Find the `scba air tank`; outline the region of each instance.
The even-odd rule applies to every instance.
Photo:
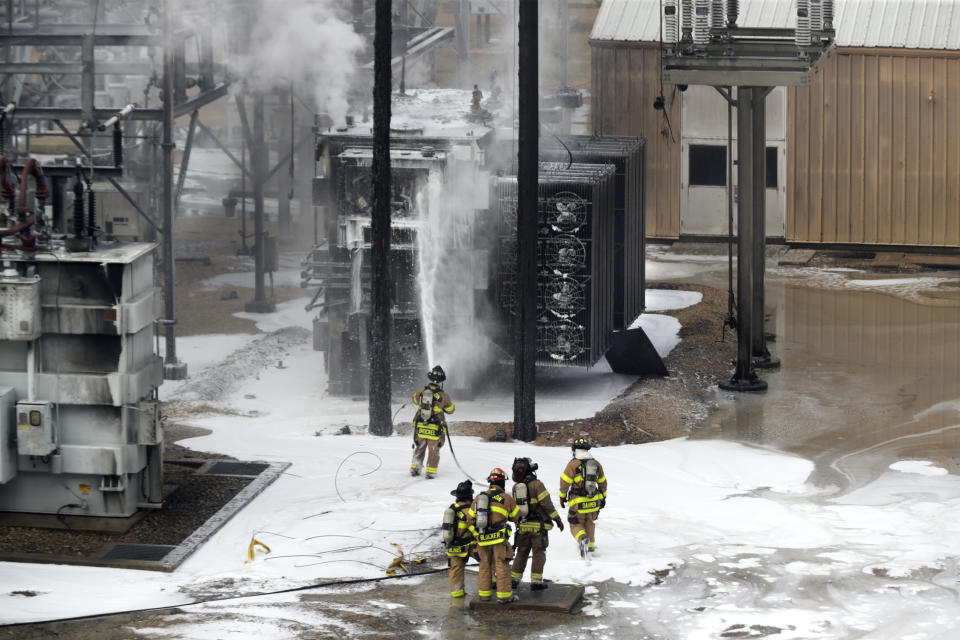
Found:
[[[481,493],[477,498],[476,517],[476,523],[475,523],[477,530],[484,533],[489,524],[489,495],[485,493]]]
[[[528,489],[527,484],[523,482],[515,483],[512,489],[513,496],[519,508],[519,514],[521,519],[526,519],[529,513],[529,508]]]
[[[455,536],[456,514],[453,507],[449,507],[444,511],[442,523],[442,539],[445,545],[449,545],[453,540]]]
[[[591,497],[597,494],[599,490],[599,485],[597,480],[598,476],[598,463],[593,459],[588,459],[584,464],[584,487],[587,495]]]

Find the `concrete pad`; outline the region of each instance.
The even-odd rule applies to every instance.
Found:
[[[812,259],[816,252],[815,250],[805,249],[791,249],[781,256],[778,262],[778,266],[805,266]]]
[[[908,261],[928,268],[941,269],[956,269],[960,268],[960,255],[911,255],[907,257]]]
[[[254,479],[198,528],[177,545],[163,545],[110,543],[104,546],[97,557],[4,552],[0,549],[0,561],[80,565],[171,572],[222,527],[230,519],[278,478],[291,464],[286,462],[276,462],[264,464],[237,462],[242,465],[265,467]],[[53,526],[49,519],[57,520],[55,516],[41,514],[34,520],[19,522],[20,526],[44,526],[41,521]],[[105,526],[124,524],[132,518],[115,519],[123,523],[113,523],[110,518],[100,518],[108,522],[98,524]],[[6,514],[15,520],[19,516],[26,516],[31,514]],[[144,518],[145,512],[139,512],[133,517]],[[210,469],[212,465],[204,464],[201,469]]]
[[[520,598],[516,601],[508,604],[499,604],[494,597],[491,601],[481,601],[476,595],[472,598],[469,605],[471,610],[478,611],[490,610],[497,611],[508,609],[512,611],[524,610],[563,613],[571,613],[574,608],[582,599],[585,590],[583,586],[557,583],[550,583],[549,588],[541,591],[530,591],[529,584],[523,583],[514,593]]]
[[[120,534],[125,533],[146,516],[147,512],[143,510],[125,518],[91,517],[82,516],[7,512],[0,512],[0,526],[39,528],[115,533]]]
[[[874,266],[880,266],[899,267],[906,261],[905,254],[901,252],[879,252],[874,258],[871,263]]]

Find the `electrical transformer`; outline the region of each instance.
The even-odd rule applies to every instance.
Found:
[[[144,506],[158,506],[162,501],[161,434],[156,390],[162,380],[162,361],[154,352],[154,324],[160,314],[160,297],[154,285],[154,245],[145,243],[111,244],[74,253],[50,237],[30,250],[3,250],[0,286],[0,511],[99,517],[128,517]]]

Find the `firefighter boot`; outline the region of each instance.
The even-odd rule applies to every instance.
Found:
[[[578,541],[579,547],[579,552],[582,558],[586,558],[587,551],[589,548],[590,540],[585,536]]]

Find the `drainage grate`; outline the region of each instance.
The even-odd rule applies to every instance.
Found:
[[[102,557],[105,559],[116,559],[150,561],[160,561],[172,550],[176,548],[175,546],[167,545],[135,544],[117,544]]]
[[[233,462],[226,461],[213,464],[205,473],[215,475],[257,476],[271,466],[269,464],[244,462]]]

